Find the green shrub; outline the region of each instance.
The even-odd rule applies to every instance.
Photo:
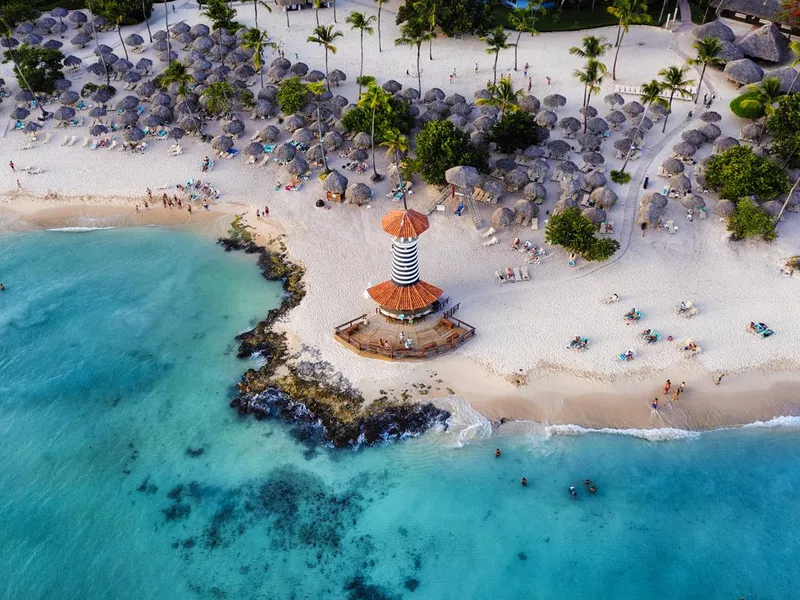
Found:
[[[144,0],[144,15],[142,8],[142,0],[94,0],[92,6],[96,9],[97,13],[107,19],[114,26],[118,15],[122,20],[122,25],[132,25],[140,23],[151,16],[153,3],[152,0]]]
[[[772,137],[772,148],[775,154],[781,158],[789,168],[800,168],[800,94],[796,93],[784,97],[778,106],[774,115],[767,121],[767,129]]]
[[[622,185],[629,183],[631,181],[632,177],[630,173],[617,170],[611,170],[610,175],[611,180],[616,183]]]
[[[450,0],[446,2],[436,2],[435,16],[436,24],[448,36],[452,36],[457,33],[484,34],[495,25],[492,10],[492,3],[484,0]],[[404,22],[419,18],[418,2],[414,0],[407,0],[398,9],[396,22],[399,26]]]
[[[580,255],[588,261],[603,261],[611,257],[620,247],[619,242],[611,238],[600,238],[594,237],[598,227],[582,214],[578,208],[570,208],[560,213],[550,217],[545,232],[545,239],[548,244],[561,246],[567,250]]]
[[[4,54],[4,63],[10,62],[13,58],[16,62],[14,72],[20,88],[27,89],[25,82],[36,92],[52,93],[55,89],[55,81],[64,77],[62,72],[64,55],[60,51],[23,44],[13,51],[7,50]],[[24,79],[17,70],[18,67]]]
[[[291,77],[282,81],[278,86],[277,99],[278,104],[281,110],[284,114],[289,115],[299,112],[308,103],[309,94],[308,90],[304,84],[302,84],[299,77]]]
[[[758,95],[752,92],[747,92],[733,99],[730,104],[731,111],[737,116],[744,119],[754,120],[760,118],[764,115],[764,109],[763,105],[742,106],[742,102],[746,100],[758,100]]]
[[[409,133],[414,123],[414,118],[410,112],[409,105],[404,101],[395,97],[391,97],[388,102],[390,106],[388,110],[381,108],[376,111],[375,120],[375,141],[377,145],[382,142],[387,131],[395,129],[404,134]],[[342,122],[349,132],[355,133],[362,132],[370,132],[372,124],[372,112],[369,108],[356,106],[346,112]]]
[[[735,238],[740,239],[755,236],[761,236],[764,240],[769,241],[775,240],[777,236],[774,223],[768,214],[760,207],[748,198],[743,198],[738,202],[734,213],[730,218],[728,224],[728,230],[732,232]]]
[[[538,127],[532,114],[522,111],[516,111],[506,113],[499,121],[494,124],[489,133],[489,140],[496,143],[500,151],[504,153],[511,153],[539,142]]]
[[[456,128],[451,121],[428,121],[416,139],[416,155],[412,162],[412,169],[421,175],[426,182],[439,185],[446,183],[445,176],[445,171],[454,166],[472,166],[483,172],[487,172],[489,154],[487,148],[471,146],[468,134]]]
[[[748,196],[754,196],[761,200],[769,200],[788,190],[789,185],[787,177],[783,169],[766,159],[758,156],[747,146],[737,146],[713,157],[706,171],[705,178],[710,188],[718,192],[720,197],[736,202],[741,198]]]

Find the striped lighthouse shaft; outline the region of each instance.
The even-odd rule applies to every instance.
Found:
[[[417,237],[412,238],[395,238],[392,247],[392,260],[391,279],[397,286],[409,286],[415,284],[419,279],[419,267],[417,245]]]

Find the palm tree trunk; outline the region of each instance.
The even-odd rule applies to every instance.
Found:
[[[493,84],[496,85],[496,80],[497,80],[496,76],[496,72],[497,64],[499,56],[499,49],[497,49],[495,53],[495,58],[493,68]]]
[[[381,41],[381,19],[382,3],[379,3],[379,5],[377,19],[378,38],[379,44],[379,52],[382,52]]]
[[[323,136],[321,126],[321,103],[318,97],[317,102],[317,121],[318,127],[319,143],[321,148],[324,168],[324,172],[328,173],[330,170],[328,166],[327,159],[323,142]]]
[[[648,110],[652,104],[648,104],[646,107],[638,126],[636,127],[634,135],[631,141],[631,145],[626,155],[625,160],[621,169],[620,174],[624,173],[631,156],[633,150],[634,140],[638,137]]]
[[[42,114],[40,120],[44,121],[50,114],[45,110],[43,105],[30,86],[24,74],[20,68],[14,55],[14,51],[9,47],[7,50],[14,66],[14,72],[19,75],[28,91],[33,97]],[[11,37],[11,29],[9,28],[6,33],[7,37]]]
[[[595,0],[592,0],[591,10],[593,14],[594,13],[595,7]]]
[[[152,37],[151,30],[149,25],[149,21],[146,13],[146,9],[144,0],[141,0],[143,16],[145,22],[147,27],[149,39],[149,41],[151,44],[153,40]]]
[[[288,29],[290,27],[289,16],[289,11],[287,6],[284,6],[284,11],[286,15],[286,23]]]
[[[329,92],[331,91],[329,78],[328,65],[328,49],[326,45],[325,50],[325,69],[327,87]]]
[[[374,177],[377,181],[378,175],[375,164],[375,125],[376,111],[377,105],[373,104],[373,109],[371,129],[371,144],[372,162]]]
[[[172,63],[171,54],[171,45],[169,33],[168,10],[167,2],[168,1],[164,0],[165,14],[165,27],[167,34],[167,47],[168,61],[168,65]]]
[[[261,89],[265,88],[264,87],[264,82],[263,67],[263,63],[262,63],[259,68],[260,79],[261,85]]]
[[[418,84],[420,99],[422,99],[421,80],[420,62],[421,44],[417,44],[417,64]]]
[[[318,26],[320,25],[318,13],[319,7],[316,3],[314,6],[315,13],[316,25]]]
[[[767,119],[766,115],[765,114],[762,124],[757,142],[757,147],[760,147],[763,137],[764,134],[766,129]]]
[[[658,26],[660,26],[662,17],[667,4],[668,0],[663,0],[663,1],[659,17],[657,23]]]
[[[696,104],[698,100],[699,96],[699,94],[702,84],[707,65],[708,64],[704,62],[697,88],[697,92],[694,99],[694,103]]]
[[[517,41],[514,48],[515,54],[514,71],[517,71],[518,69],[517,57],[518,51],[519,42],[521,37],[522,31],[519,31],[517,39]]]
[[[780,211],[775,220],[775,225],[779,222],[788,204],[788,203],[797,187],[800,182],[800,178],[799,177],[790,190],[784,202]]]
[[[432,53],[432,42],[433,38],[431,37],[429,40],[429,60],[433,60]]]
[[[620,41],[622,27],[620,22],[618,25],[616,40],[614,46],[615,48],[619,46],[621,39]]]
[[[586,107],[587,103],[587,86],[585,83],[583,93],[583,101],[582,106],[585,107]]]
[[[129,55],[121,34],[121,26],[118,22],[118,33],[123,50],[125,54],[125,58],[129,61]]]
[[[336,3],[336,0],[333,0],[333,9],[334,23],[337,23]]]
[[[358,91],[358,96],[361,97],[361,90],[362,86],[361,83],[361,79],[363,76],[363,61],[364,57],[363,42],[363,36],[364,30],[363,32],[363,28],[360,33],[360,50],[361,54],[360,59],[360,69]]]
[[[623,37],[624,37],[624,33],[620,35],[618,43],[616,47],[615,56],[613,65],[612,70],[612,80],[616,80],[616,67],[619,53]]]
[[[670,95],[668,106],[668,111],[666,115],[665,116],[664,124],[662,129],[662,133],[666,132],[665,131],[669,115],[671,112],[671,107],[675,91],[673,90]]]

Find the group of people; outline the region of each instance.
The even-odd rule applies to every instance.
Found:
[[[587,489],[588,493],[595,494],[597,491],[597,486],[588,478],[584,480],[584,484]],[[569,488],[569,493],[571,498],[574,499],[578,497],[576,486],[572,485]],[[500,458],[502,455],[500,448],[496,448],[494,452],[495,458]],[[523,487],[526,487],[528,482],[526,477],[523,476],[520,482]]]

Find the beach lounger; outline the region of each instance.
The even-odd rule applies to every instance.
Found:
[[[110,151],[117,147],[117,142],[116,140],[112,140],[110,145],[108,146],[108,150]]]
[[[538,230],[539,228],[539,222],[538,217],[531,219],[531,229],[534,230]]]
[[[497,237],[493,237],[488,240],[482,243],[482,246],[487,247],[489,247],[494,245],[498,243],[498,241],[499,241]]]
[[[674,229],[676,229],[674,225],[674,220],[668,220],[666,224],[666,228],[669,233],[674,233]]]
[[[53,133],[49,132],[45,135],[43,142],[43,144],[48,144],[52,138],[52,134]]]
[[[522,269],[521,267],[517,267],[515,271],[515,275],[516,279],[521,281],[522,280],[527,279],[523,277]]]
[[[69,141],[69,137],[71,137],[67,135],[66,137],[65,135],[62,141],[61,146],[66,146]]]
[[[488,238],[493,235],[497,231],[492,227],[491,226],[488,230],[481,234],[482,239],[483,238]]]
[[[81,146],[85,148],[89,146],[90,140],[90,138],[89,137],[85,137]]]
[[[259,166],[263,166],[267,164],[269,162],[270,158],[269,156],[265,155],[259,164]]]
[[[522,280],[527,281],[530,279],[529,271],[527,265],[523,265],[525,266],[520,267],[520,275],[522,279]]]
[[[77,139],[77,137],[73,135],[70,139],[67,145],[69,146],[73,146]]]

